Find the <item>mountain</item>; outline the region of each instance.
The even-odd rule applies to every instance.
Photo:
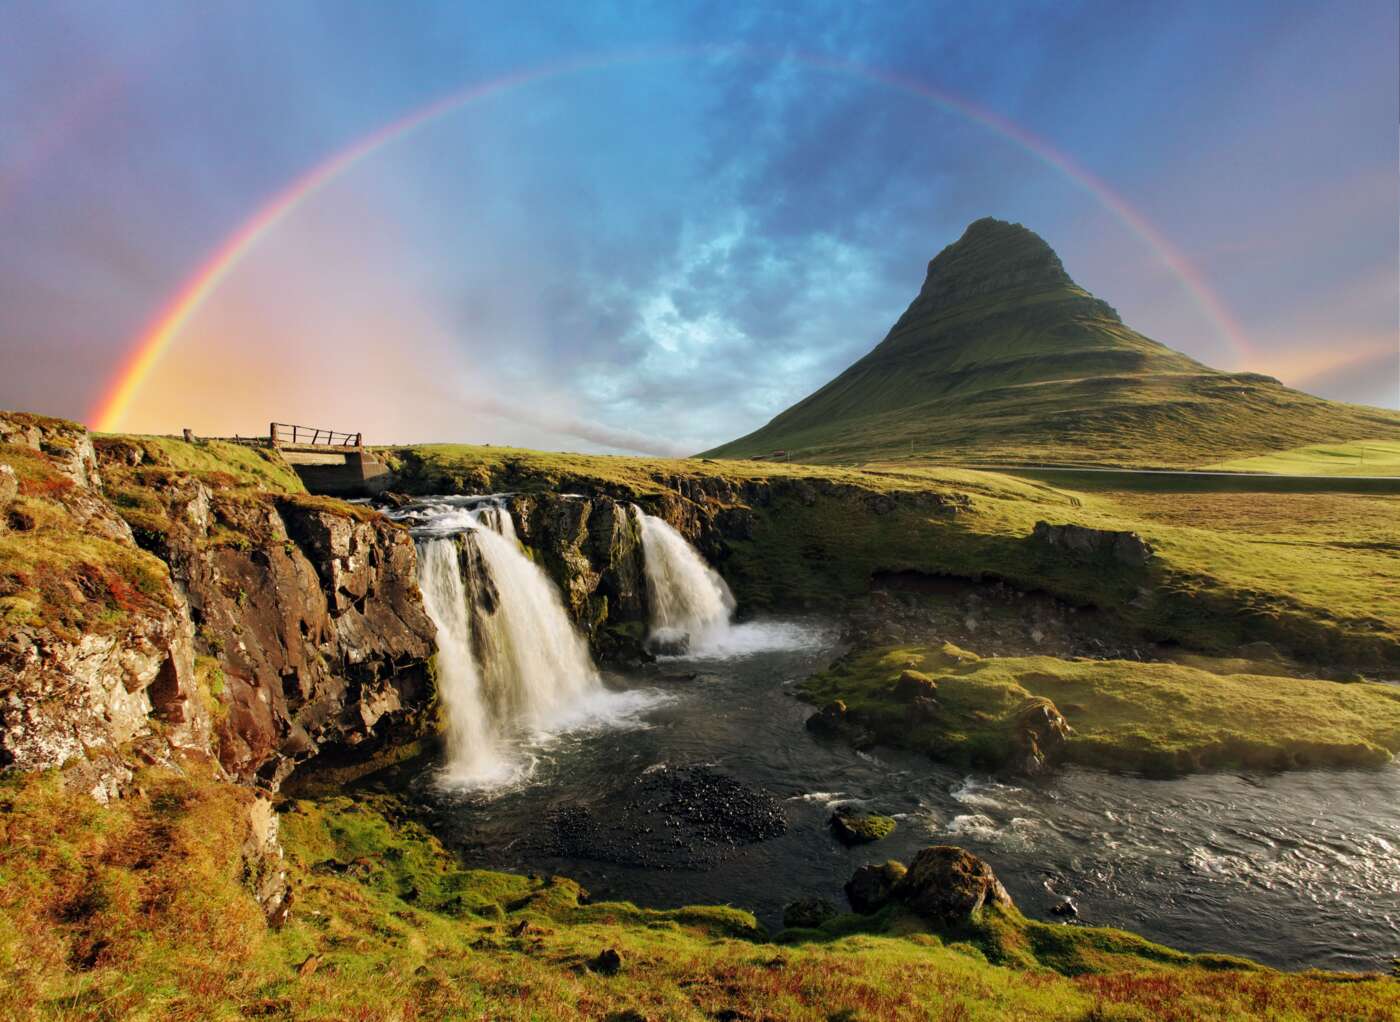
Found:
[[[962,462],[1190,466],[1320,442],[1400,437],[1400,413],[1329,401],[1287,388],[1270,376],[1214,370],[1127,327],[1113,308],[1076,285],[1046,241],[1023,226],[986,217],[971,224],[961,238],[932,259],[920,293],[879,345],[829,383],[752,433],[706,453],[719,457],[762,457],[783,449],[795,460],[825,462],[907,459]]]

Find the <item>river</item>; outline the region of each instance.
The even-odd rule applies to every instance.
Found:
[[[1162,781],[1071,768],[1034,782],[969,776],[909,753],[880,749],[865,753],[814,738],[803,726],[812,709],[792,696],[795,684],[828,664],[838,652],[833,630],[811,620],[741,624],[712,656],[667,659],[634,672],[602,674],[619,711],[570,732],[521,740],[525,768],[504,786],[463,790],[428,770],[410,785],[441,836],[473,866],[558,873],[577,879],[598,899],[625,899],[656,907],[722,902],[750,909],[770,927],[778,927],[784,903],[812,894],[843,904],[841,885],[862,862],[905,859],[927,844],[955,842],[988,859],[1025,913],[1042,919],[1064,895],[1076,898],[1083,923],[1122,927],[1179,949],[1240,954],[1277,967],[1388,971],[1400,948],[1400,768],[1366,772],[1309,771],[1267,776],[1205,775]],[[777,796],[788,825],[785,834],[718,853],[710,863],[629,865],[561,851],[545,837],[560,814],[623,803],[638,782],[660,769],[701,765]],[[831,806],[851,802],[898,818],[897,832],[881,843],[848,850],[829,834]]]

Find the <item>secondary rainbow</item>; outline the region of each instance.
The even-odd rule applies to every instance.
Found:
[[[286,186],[218,246],[136,338],[108,388],[88,418],[95,430],[116,431],[140,388],[191,317],[255,246],[296,208],[371,154],[432,122],[467,105],[535,82],[589,70],[655,61],[702,57],[796,63],[818,71],[855,77],[913,95],[986,128],[1015,143],[1089,193],[1158,255],[1238,357],[1251,351],[1241,328],[1195,267],[1150,221],[1103,181],[1039,137],[993,111],[911,78],[845,61],[813,55],[728,46],[673,48],[598,55],[525,70],[449,93],[351,143]]]

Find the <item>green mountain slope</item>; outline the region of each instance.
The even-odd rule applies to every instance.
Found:
[[[1113,308],[1074,284],[1051,247],[1026,227],[988,218],[973,222],[960,239],[931,261],[922,291],[877,347],[820,390],[783,412],[760,430],[706,453],[721,457],[762,457],[783,449],[794,460],[821,462],[908,459],[943,461],[1080,463],[1134,466],[1193,466],[1314,443],[1400,437],[1400,413],[1324,400],[1285,387],[1267,375],[1218,372],[1126,327]]]

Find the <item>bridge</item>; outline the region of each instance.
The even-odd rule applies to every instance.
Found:
[[[365,450],[362,432],[344,432],[324,428],[285,423],[271,422],[267,436],[225,438],[237,443],[277,450],[298,475],[309,492],[342,497],[370,496],[383,491],[391,485],[393,477],[388,467],[375,458],[373,452]],[[184,433],[187,440],[195,439],[188,428]]]

